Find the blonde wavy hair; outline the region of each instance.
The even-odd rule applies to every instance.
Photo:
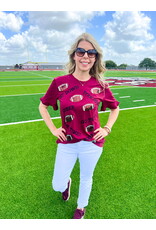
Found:
[[[76,48],[77,48],[79,43],[82,41],[86,41],[90,43],[91,43],[94,48],[98,53],[96,60],[93,66],[90,70],[89,74],[97,79],[100,83],[104,83],[104,78],[103,80],[104,74],[105,70],[106,71],[103,60],[103,55],[102,50],[95,39],[91,35],[87,33],[83,33],[75,40],[74,44],[73,44],[68,52],[69,57],[69,61],[66,65],[65,67],[67,72],[70,74],[73,74],[75,70],[76,66],[75,61],[73,58],[75,53]]]

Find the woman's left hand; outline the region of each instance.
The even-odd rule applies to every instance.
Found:
[[[93,136],[94,140],[98,141],[102,139],[107,136],[108,136],[108,133],[105,128],[101,128],[101,127],[97,129],[93,132],[95,133],[97,133]]]

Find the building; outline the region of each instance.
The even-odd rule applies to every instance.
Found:
[[[57,63],[53,62],[29,62],[31,61],[21,64],[22,65],[22,69],[37,70],[43,70],[54,69],[59,70],[64,69],[65,64],[63,63],[55,62]]]
[[[0,65],[0,70],[11,70],[15,69],[30,70],[60,70],[64,69],[65,65],[65,63],[53,62],[35,62],[27,61],[29,62],[13,65]]]

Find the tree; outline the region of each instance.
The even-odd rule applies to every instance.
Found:
[[[128,64],[120,64],[118,67],[118,69],[126,69],[127,65]]]
[[[153,60],[149,58],[146,58],[142,60],[139,65],[139,68],[145,68],[147,69],[145,70],[150,69],[156,68],[156,62]]]
[[[117,64],[111,60],[107,60],[105,63],[105,67],[109,69],[116,69],[117,68]]]
[[[14,67],[15,69],[19,69],[19,65],[17,63]]]

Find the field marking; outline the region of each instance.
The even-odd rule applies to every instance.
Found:
[[[121,98],[128,98],[132,96],[120,96],[122,97],[118,97]]]
[[[32,74],[33,75],[41,76],[41,77],[53,79],[53,77],[49,77],[45,75],[41,74],[33,73],[31,71],[29,72],[30,71],[26,71],[24,72],[28,72]]]
[[[0,126],[5,126],[12,125],[21,124],[34,122],[43,121],[43,119],[35,119],[37,120],[32,120],[24,121],[16,122],[8,123],[0,124]],[[156,105],[149,105],[147,106],[133,107],[120,109],[120,111],[128,110],[135,109],[146,108],[151,107],[155,107]],[[111,111],[109,110],[105,111],[102,111],[98,112],[99,114],[109,112]],[[60,119],[62,117],[55,117],[51,118],[52,120],[56,119]]]
[[[24,78],[27,80],[22,80],[18,79],[17,82],[21,82],[32,81],[51,81],[48,79],[40,79],[36,80],[34,77],[34,79],[30,79],[30,81],[28,78]],[[6,81],[6,79],[5,77],[5,81],[1,81],[0,79],[0,83],[3,82],[7,82],[5,83],[11,82],[15,82],[13,81]]]
[[[133,102],[136,102],[145,101],[145,99],[140,99],[142,100],[133,100]]]
[[[29,84],[25,85],[6,85],[0,86],[1,87],[12,87],[21,86],[19,87],[24,86],[28,86],[41,85],[50,85],[48,84]]]
[[[110,87],[110,86],[108,87],[112,89],[110,90],[119,89],[128,89],[133,88],[131,89],[138,88],[143,88],[141,89],[146,88],[151,88],[149,89],[154,88],[156,89],[156,87],[147,87],[139,86],[125,87],[117,88],[113,87],[115,88]]]
[[[31,94],[24,94],[10,95],[0,95],[0,97],[8,97],[21,96],[26,96],[33,95],[44,94],[46,93],[33,93]]]
[[[137,86],[125,87],[112,87],[110,86],[108,87],[112,89],[110,90],[119,89],[124,89],[137,88],[142,88]],[[144,86],[144,88],[145,88],[145,87]],[[150,86],[150,88],[151,88],[151,87]]]

